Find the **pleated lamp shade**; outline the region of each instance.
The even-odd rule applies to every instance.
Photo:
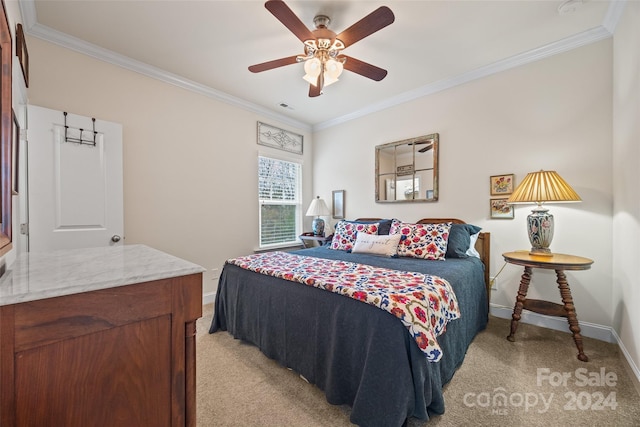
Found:
[[[544,202],[576,202],[581,201],[580,196],[571,188],[567,182],[554,171],[542,171],[529,173],[510,196],[507,203],[511,204],[516,203],[536,203],[540,204]]]
[[[518,186],[507,200],[509,204],[534,203],[538,205],[527,218],[529,240],[532,246],[530,255],[553,256],[549,248],[553,237],[554,229],[554,218],[542,204],[546,202],[579,202],[582,198],[554,171],[542,171],[529,173]]]

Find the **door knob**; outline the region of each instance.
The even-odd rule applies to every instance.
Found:
[[[113,235],[111,239],[112,242],[116,243],[120,241],[121,239],[122,238],[118,235]]]

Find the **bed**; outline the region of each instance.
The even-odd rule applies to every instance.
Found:
[[[393,258],[331,249],[330,245],[293,251],[296,255],[359,263],[388,269],[423,273],[438,276],[450,283],[458,302],[460,318],[449,322],[444,333],[436,338],[443,355],[437,362],[429,362],[403,323],[388,312],[349,297],[292,281],[255,272],[227,262],[221,273],[210,332],[227,331],[235,337],[256,345],[266,356],[295,371],[324,391],[327,401],[337,405],[348,404],[351,408],[350,422],[363,426],[402,426],[411,416],[425,421],[431,416],[445,413],[443,386],[449,382],[464,359],[468,347],[478,332],[485,328],[488,320],[490,235],[487,231],[475,234],[477,255],[436,261],[403,257]],[[457,218],[421,219],[417,224],[465,223]],[[376,218],[361,218],[357,222],[374,222]]]

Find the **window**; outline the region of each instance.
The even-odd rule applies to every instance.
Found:
[[[301,227],[301,164],[290,161],[286,161],[260,156],[258,166],[259,187],[260,247],[265,247],[297,243],[297,237],[300,233]]]

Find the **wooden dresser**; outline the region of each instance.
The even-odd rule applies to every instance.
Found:
[[[195,321],[202,315],[202,267],[141,245],[62,251],[45,254],[27,254],[19,258],[0,280],[0,426],[195,426]]]

